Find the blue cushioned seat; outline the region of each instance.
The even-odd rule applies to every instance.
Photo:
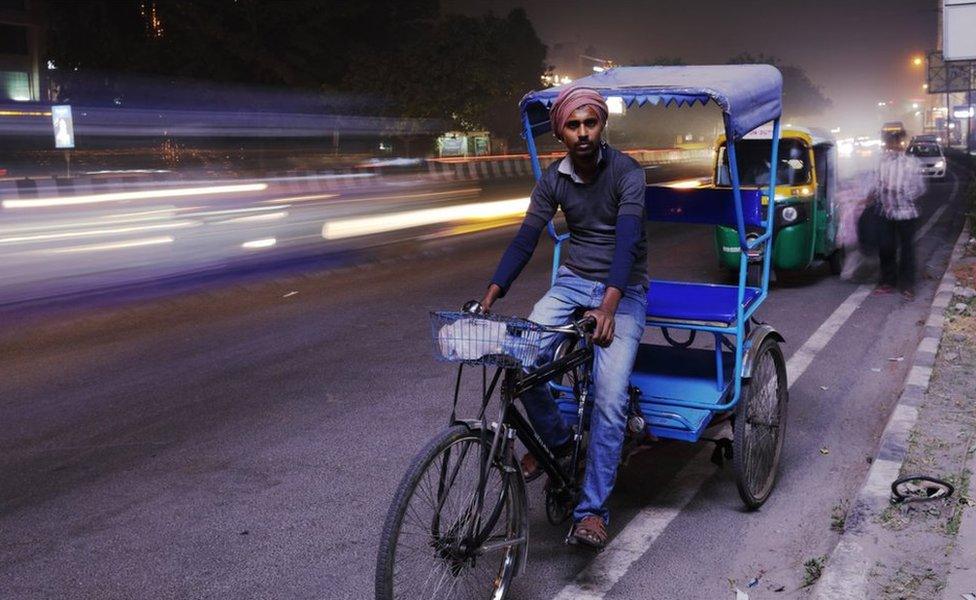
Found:
[[[703,322],[729,325],[734,322],[736,313],[737,286],[701,283],[651,280],[647,294],[647,318],[653,320],[662,320],[672,322]],[[744,311],[759,297],[761,289],[746,286],[743,303]]]

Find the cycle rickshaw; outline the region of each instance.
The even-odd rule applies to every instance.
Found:
[[[568,519],[578,490],[580,457],[584,451],[593,352],[586,319],[548,328],[523,319],[463,311],[430,313],[436,356],[459,364],[453,410],[447,427],[418,454],[401,481],[383,527],[376,570],[376,598],[438,598],[471,595],[501,600],[509,594],[512,578],[525,569],[528,541],[526,486],[513,449],[516,438],[535,456],[549,478],[545,491],[546,516],[553,525]],[[628,106],[660,105],[681,107],[714,102],[723,113],[731,187],[685,189],[649,185],[645,193],[648,220],[735,227],[740,250],[737,285],[650,280],[646,324],[661,329],[666,344],[641,343],[631,379],[631,414],[628,427],[633,438],[660,438],[697,442],[708,427],[726,419],[732,421],[732,463],[739,495],[750,510],[763,505],[772,490],[782,446],[788,399],[785,359],[779,345],[784,341],[774,328],[753,318],[767,296],[775,217],[769,214],[769,197],[775,197],[776,169],[771,170],[767,189],[742,189],[736,159],[736,143],[755,128],[772,121],[771,165],[777,162],[781,109],[781,75],[773,66],[761,65],[669,67],[619,67],[576,81]],[[575,447],[569,462],[556,458],[518,410],[513,400],[538,382],[547,380],[564,419],[575,428]],[[527,94],[520,103],[524,133],[536,180],[542,175],[534,137],[549,131],[549,107],[561,88],[551,88]],[[481,366],[481,409],[476,419],[457,419],[458,394],[465,365]],[[541,335],[556,333],[567,337],[553,361],[529,372],[538,353]],[[761,278],[757,286],[747,285],[748,254],[763,249]],[[549,222],[548,231],[554,242],[553,279],[560,262],[561,245],[569,238]],[[497,418],[489,421],[486,410],[497,389],[501,391]],[[711,334],[712,348],[696,347],[694,336]],[[688,338],[676,341],[673,331],[686,330]]]

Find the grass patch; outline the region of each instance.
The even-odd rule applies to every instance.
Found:
[[[801,587],[808,587],[815,583],[821,576],[827,559],[827,555],[823,555],[809,559],[803,563],[804,571],[804,575]]]
[[[847,509],[848,511],[846,501],[835,505],[831,511],[830,520],[830,530],[840,533],[843,533],[846,521]]]
[[[945,585],[938,582],[935,572],[930,568],[919,569],[915,567],[903,565],[883,587],[882,591],[885,599],[896,599],[900,600],[908,598],[925,597],[932,597],[928,594],[918,595],[921,588],[927,584],[937,592]]]
[[[952,514],[946,523],[945,528],[946,535],[954,537],[958,534],[964,510],[968,504],[964,500],[968,493],[971,473],[968,468],[963,470],[958,482],[953,482],[954,486],[955,484],[957,501],[952,503]]]

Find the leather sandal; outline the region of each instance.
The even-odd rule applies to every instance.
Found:
[[[608,541],[608,537],[604,520],[600,517],[595,515],[590,515],[585,517],[575,525],[569,541],[576,544],[582,545],[599,550],[604,548]]]

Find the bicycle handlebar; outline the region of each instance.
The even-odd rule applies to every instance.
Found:
[[[561,326],[549,327],[543,326],[544,330],[551,333],[562,333],[582,337],[588,334],[592,334],[595,329],[596,321],[593,316],[587,316]],[[482,315],[488,312],[480,302],[476,300],[471,300],[462,305],[462,312],[475,315]]]

